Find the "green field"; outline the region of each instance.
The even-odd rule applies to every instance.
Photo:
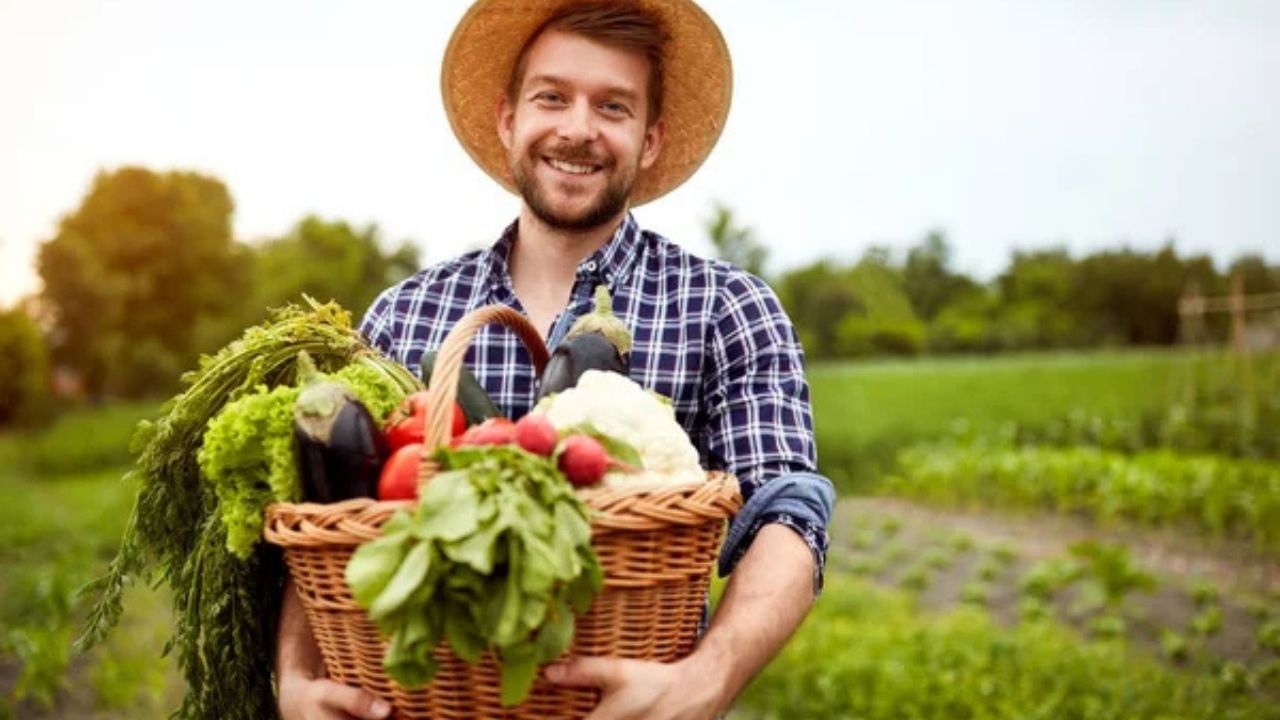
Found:
[[[1204,659],[1172,667],[1150,648],[1157,618],[1123,617],[1152,637],[1089,639],[1091,620],[1040,608],[1034,625],[1019,620],[1019,605],[1043,564],[1009,546],[1010,570],[984,558],[1001,553],[960,543],[958,534],[935,540],[909,530],[913,522],[925,532],[949,532],[938,514],[912,521],[895,538],[890,531],[902,525],[892,509],[872,511],[876,526],[846,517],[831,551],[828,590],[794,641],[745,694],[733,718],[1085,718],[1274,718],[1280,655],[1266,643],[1280,642],[1280,594],[1224,598],[1225,628],[1213,629],[1212,607],[1200,607],[1190,578],[1163,582],[1161,589],[1181,634],[1190,637],[1192,623],[1201,628]],[[107,566],[128,517],[135,485],[122,479],[132,425],[156,410],[156,404],[113,405],[72,414],[44,432],[0,437],[0,718],[161,718],[178,705],[183,686],[170,661],[159,658],[171,625],[164,592],[139,587],[129,594],[122,628],[87,657],[75,657],[68,649],[87,608],[73,591]],[[1034,355],[818,366],[811,373],[822,466],[845,491],[874,489],[901,449],[952,434],[960,423],[978,437],[1007,427],[1049,424],[1074,411],[1100,416],[1156,412],[1176,395],[1191,356],[1169,352]],[[1229,564],[1222,594],[1233,592]]]
[[[842,490],[867,489],[890,464],[899,450],[917,441],[933,439],[961,429],[979,433],[995,431],[1005,425],[1047,423],[1077,410],[1095,414],[1130,414],[1156,410],[1175,396],[1193,355],[1172,351],[1043,354],[823,364],[809,369],[820,465]]]

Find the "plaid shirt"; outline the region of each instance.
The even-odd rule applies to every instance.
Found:
[[[726,263],[694,257],[658,234],[641,230],[629,213],[611,240],[579,265],[567,308],[555,318],[548,345],[555,348],[576,319],[593,308],[593,288],[604,282],[612,295],[615,313],[627,324],[635,341],[629,358],[631,379],[673,400],[677,418],[693,440],[705,468],[727,470],[737,476],[746,505],[732,526],[721,563],[722,574],[731,571],[762,525],[779,522],[799,533],[816,557],[815,590],[820,588],[828,540],[829,488],[824,503],[775,501],[751,503],[751,498],[768,483],[784,477],[830,484],[815,474],[815,444],[801,348],[795,332],[771,289],[761,280]],[[372,345],[420,375],[422,354],[439,347],[452,326],[467,313],[486,304],[502,304],[523,311],[512,287],[508,264],[518,225],[512,223],[495,245],[425,269],[383,292],[370,307],[359,329]],[[536,379],[529,355],[514,333],[498,325],[480,330],[467,353],[466,364],[497,405],[514,418],[524,415],[535,403]]]

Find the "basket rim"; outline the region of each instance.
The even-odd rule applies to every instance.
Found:
[[[711,471],[703,483],[688,483],[666,487],[644,486],[636,489],[618,488],[593,488],[577,493],[590,510],[593,535],[622,531],[643,531],[729,519],[741,508],[742,499],[737,479],[727,472]],[[417,504],[411,500],[381,501],[369,498],[355,498],[328,504],[274,502],[265,507],[263,535],[268,542],[283,547],[361,543],[380,536],[382,523],[399,510],[410,510]]]

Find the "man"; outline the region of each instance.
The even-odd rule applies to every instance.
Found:
[[[734,570],[715,616],[692,656],[673,664],[580,657],[545,669],[549,682],[602,689],[602,701],[589,720],[715,718],[795,631],[820,585],[832,494],[830,483],[814,473],[814,444],[801,351],[793,328],[765,283],[730,265],[695,258],[660,236],[639,229],[627,208],[665,193],[688,177],[711,151],[727,113],[730,81],[727,49],[713,22],[689,0],[570,3],[560,1],[479,0],[461,21],[446,52],[443,77],[444,101],[456,134],[480,166],[523,199],[519,216],[493,247],[427,269],[381,294],[361,327],[372,344],[417,372],[423,352],[438,346],[453,323],[475,307],[500,302],[524,311],[553,348],[577,317],[590,309],[594,286],[608,284],[616,311],[633,332],[632,378],[674,400],[677,415],[699,448],[705,466],[732,470],[741,482],[745,505],[731,526],[720,565],[722,573]],[[323,667],[294,593],[288,592],[282,619],[278,665],[280,704],[284,720],[385,717],[389,709],[369,694],[323,679]],[[516,418],[530,409],[536,388],[533,369],[519,340],[499,327],[478,335],[466,362],[500,407]]]

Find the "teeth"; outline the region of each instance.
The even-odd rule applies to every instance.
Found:
[[[582,165],[565,162],[553,159],[548,159],[549,164],[556,169],[571,174],[583,175],[588,174],[594,171],[596,167],[589,165]]]

